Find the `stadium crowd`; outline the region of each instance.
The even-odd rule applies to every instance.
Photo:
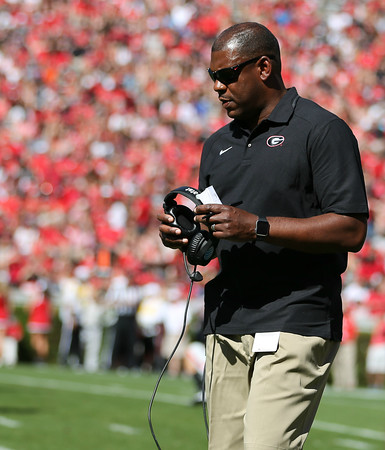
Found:
[[[385,5],[379,0],[313,1],[192,0],[0,0],[0,316],[1,341],[13,335],[20,340],[23,332],[29,335],[38,359],[47,359],[53,314],[58,313],[62,324],[58,354],[62,363],[75,353],[75,330],[82,330],[79,343],[84,353],[80,360],[90,370],[105,367],[154,365],[154,355],[163,353],[158,338],[166,333],[167,310],[173,302],[185,299],[187,279],[180,253],[162,247],[158,235],[156,216],[166,193],[180,185],[196,186],[201,147],[205,138],[227,120],[216,99],[206,71],[213,37],[221,30],[237,21],[254,20],[266,24],[281,41],[284,57],[283,77],[287,86],[296,86],[301,96],[311,98],[349,122],[359,142],[371,212],[367,242],[360,253],[350,256],[349,268],[344,276],[344,299],[347,312],[359,331],[372,332],[385,317]],[[17,307],[29,309],[26,329],[15,332],[13,313]],[[194,289],[193,317],[201,318],[201,286]],[[119,335],[126,344],[124,361],[120,355],[117,340]],[[204,270],[206,281],[217,269],[214,261]],[[384,330],[374,342],[385,347]],[[137,362],[138,347],[143,357]]]

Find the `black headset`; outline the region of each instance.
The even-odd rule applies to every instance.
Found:
[[[148,410],[148,420],[152,436],[156,445],[159,450],[161,449],[153,428],[151,415],[153,403],[161,380],[184,335],[186,328],[186,319],[191,296],[192,288],[194,281],[203,281],[203,276],[195,270],[197,265],[206,266],[215,255],[215,250],[218,240],[211,235],[213,234],[205,230],[201,230],[199,223],[194,221],[195,214],[189,207],[182,205],[178,205],[175,199],[178,194],[190,199],[197,206],[203,204],[197,197],[200,191],[188,186],[182,186],[169,192],[164,199],[163,208],[165,213],[171,215],[174,220],[170,225],[181,229],[181,237],[186,237],[188,241],[187,249],[183,251],[184,262],[186,271],[191,281],[191,283],[185,310],[183,327],[179,338],[170,356],[162,369],[152,394]],[[193,272],[189,271],[186,259],[191,264],[195,266]],[[207,422],[205,418],[206,428],[207,429]]]
[[[197,197],[200,191],[188,186],[181,186],[171,191],[165,196],[163,206],[164,212],[172,216],[174,220],[170,225],[179,228],[182,232],[181,237],[185,237],[189,240],[186,251],[187,261],[194,266],[199,265],[206,266],[215,255],[215,251],[217,240],[213,237],[211,232],[201,229],[200,224],[194,221],[195,214],[191,209],[186,206],[177,204],[174,197],[181,195],[191,200],[197,206],[203,204]]]

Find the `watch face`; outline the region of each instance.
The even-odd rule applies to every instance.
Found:
[[[257,227],[256,232],[257,236],[265,237],[268,236],[269,232],[269,226],[270,228],[268,221],[265,219],[259,219],[257,222]]]

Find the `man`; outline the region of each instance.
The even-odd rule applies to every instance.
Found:
[[[220,274],[205,286],[206,378],[209,421],[209,446],[210,450],[269,449],[301,449],[311,427],[342,333],[341,274],[346,268],[347,252],[358,252],[365,241],[368,209],[357,143],[349,127],[339,118],[314,103],[299,96],[295,88],[286,89],[282,80],[279,43],[271,32],[259,23],[241,23],[228,28],[217,37],[213,45],[209,73],[214,83],[213,88],[232,121],[208,138],[202,151],[199,190],[213,185],[222,203],[197,206],[195,220],[208,227],[219,241],[216,252],[221,266]],[[165,246],[182,249],[188,242],[177,228],[169,226],[173,218],[160,213],[160,235]]]

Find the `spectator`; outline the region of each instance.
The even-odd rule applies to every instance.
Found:
[[[1,362],[3,364],[6,366],[15,366],[18,361],[18,345],[24,335],[23,328],[20,322],[13,314],[10,318],[4,339],[3,344],[3,352]]]
[[[143,288],[143,297],[139,305],[137,316],[137,321],[143,346],[143,353],[141,367],[145,370],[152,370],[160,367],[160,347],[163,336],[163,326],[162,322],[163,316],[164,306],[166,299],[166,291],[164,287],[161,283],[153,281],[147,284]]]
[[[333,386],[341,389],[350,390],[357,387],[357,346],[358,330],[353,318],[352,311],[355,305],[344,304],[343,307],[344,311],[343,326],[343,335],[340,347],[332,366]]]
[[[182,182],[197,187],[197,171],[202,140],[226,121],[214,95],[210,97],[206,81],[210,45],[215,34],[234,22],[257,18],[271,28],[282,43],[289,72],[285,69],[284,77],[287,85],[296,85],[304,96],[315,100],[345,119],[359,139],[371,211],[371,220],[368,241],[375,253],[373,263],[364,250],[357,256],[362,276],[384,275],[385,245],[384,210],[385,176],[384,32],[384,5],[377,0],[344,0],[338,10],[330,7],[331,1],[309,2],[302,0],[291,2],[222,2],[218,0],[175,3],[170,0],[155,2],[55,1],[38,0],[26,2],[15,0],[2,2],[0,14],[0,272],[10,287],[10,304],[21,297],[20,286],[30,277],[24,266],[35,259],[46,272],[47,282],[61,284],[62,264],[86,260],[91,270],[109,278],[109,272],[100,268],[97,255],[100,248],[119,256],[127,271],[146,270],[164,278],[166,265],[181,274],[179,257],[159,244],[154,218],[165,193]],[[69,329],[63,324],[60,351],[61,359],[67,359],[70,341],[63,336],[71,328],[74,339],[80,329],[68,321]],[[61,296],[51,302],[62,311]],[[368,329],[367,319],[356,322]],[[365,314],[363,305],[355,314]]]
[[[81,305],[79,297],[80,281],[76,274],[76,264],[71,262],[61,267],[59,276],[57,301],[59,318],[61,322],[61,330],[58,351],[58,362],[63,365],[68,364],[72,366],[80,366],[82,359],[82,352],[80,340],[81,322]]]
[[[0,283],[0,361],[2,361],[4,352],[5,341],[10,320],[10,314],[8,302],[8,294],[6,285]]]
[[[117,320],[114,326],[114,338],[112,350],[111,363],[111,368],[119,368],[132,369],[137,367],[137,361],[135,351],[135,345],[137,341],[137,332],[136,315],[137,309],[142,297],[141,289],[133,284],[129,277],[121,267],[117,265],[113,268],[112,278],[106,293],[106,305],[111,308],[115,309],[117,316]]]
[[[369,387],[374,388],[383,389],[385,385],[385,314],[378,317],[378,322],[372,334],[367,352],[366,363],[366,369]]]
[[[184,323],[185,312],[186,308],[186,300],[183,293],[183,286],[177,283],[172,284],[174,285],[170,285],[167,291],[167,299],[164,305],[163,312],[163,319],[164,335],[161,346],[161,356],[166,360],[168,360],[176,346],[181,334]],[[184,361],[184,356],[189,340],[188,333],[185,332],[168,366],[168,372],[170,376],[179,376],[185,372]],[[186,317],[186,329],[187,331],[191,318],[191,309]]]
[[[81,315],[80,320],[82,328],[81,335],[81,341],[84,355],[83,364],[84,369],[88,372],[96,372],[100,367],[100,355],[102,343],[103,331],[103,319],[104,307],[102,298],[98,289],[97,278],[84,277],[80,287],[79,297],[81,302]]]
[[[49,335],[52,325],[52,312],[50,300],[47,292],[45,292],[38,279],[33,275],[27,282],[23,284],[22,289],[27,297],[28,313],[27,329],[29,333],[31,345],[34,352],[37,363],[43,363],[47,362],[50,348],[49,343]]]

